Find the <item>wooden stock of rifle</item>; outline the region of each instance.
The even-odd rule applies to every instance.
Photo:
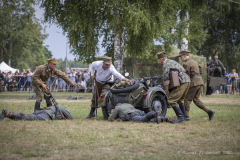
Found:
[[[59,111],[62,117],[62,118],[66,120],[66,119],[63,114],[61,110],[59,109],[58,104],[56,101],[48,88],[47,86],[46,89],[40,86],[39,88],[41,89],[44,94],[46,93],[48,98],[50,98],[56,108],[56,111],[55,116],[58,110]],[[42,80],[39,78],[40,82],[43,84],[44,84]],[[45,93],[44,91],[45,89]]]

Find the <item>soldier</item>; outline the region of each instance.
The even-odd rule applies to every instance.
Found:
[[[213,63],[211,56],[209,56],[207,62],[207,68],[212,68],[212,61]]]
[[[121,81],[129,81],[129,80],[119,73],[112,64],[112,58],[110,57],[105,57],[103,61],[97,61],[93,62],[90,69],[92,81],[94,81],[95,78],[96,80],[96,84],[99,95],[101,95],[105,90],[110,88],[110,85],[106,83],[110,80],[111,80],[112,75],[116,77]],[[95,108],[95,93],[93,93],[92,101],[91,105],[91,109],[89,115],[85,118],[90,118],[95,117],[95,112],[94,114]],[[96,78],[94,74],[96,70]],[[100,107],[104,107],[102,106],[98,105],[96,106]],[[104,117],[105,119],[108,117]],[[100,101],[101,99],[97,100]],[[102,102],[101,104],[103,104]]]
[[[109,116],[108,121],[113,121],[114,119],[118,119],[118,118],[123,121],[141,122],[156,122],[159,124],[162,120],[162,122],[164,121],[172,123],[176,122],[174,120],[168,117],[160,117],[159,112],[148,112],[147,114],[142,111],[135,108],[130,104],[126,103],[121,103],[123,104],[118,103],[120,104],[117,104],[115,109],[108,108],[108,110],[111,110],[111,115]]]
[[[47,81],[51,76],[56,75],[61,78],[67,83],[72,85],[74,86],[78,85],[76,83],[71,81],[64,73],[59,70],[55,69],[57,62],[54,57],[50,59],[48,59],[48,64],[39,66],[38,67],[36,71],[32,77],[32,85],[33,89],[36,94],[37,97],[34,110],[36,110],[40,108],[40,104],[42,100],[42,92],[39,88],[39,86],[41,86],[45,89],[47,89]],[[44,98],[46,101],[47,106],[51,106],[52,104],[50,100],[44,94]],[[41,83],[39,79],[40,77],[44,83],[45,81],[45,84]]]
[[[0,117],[0,121],[4,119],[5,117],[9,118],[13,120],[55,120],[62,119],[62,117],[59,111],[57,113],[56,111],[56,107],[54,106],[50,106],[45,109],[41,110],[37,110],[30,114],[17,113],[3,109],[1,114]],[[66,119],[73,119],[73,117],[71,113],[64,107],[62,106],[58,106],[60,110],[61,110],[63,114]]]
[[[212,63],[214,71],[214,72],[217,71],[220,73],[221,77],[223,77],[222,73],[222,69],[220,68],[220,64],[225,71],[226,69],[223,65],[221,61],[219,60],[217,55],[216,55],[214,56],[215,60],[214,59]]]
[[[186,95],[190,84],[190,80],[189,76],[184,72],[186,72],[184,68],[178,63],[176,61],[167,59],[166,54],[165,52],[159,52],[158,54],[157,52],[157,57],[160,64],[161,65],[163,65],[163,78],[165,91],[168,97],[168,102],[171,107],[172,105],[172,107],[176,114],[178,118],[177,117],[176,123],[180,123],[185,121],[185,115],[184,117],[185,112],[184,101]],[[170,79],[169,73],[173,70],[177,70],[179,73],[179,79],[181,83],[181,85],[172,89],[171,93],[169,93],[169,89]],[[178,105],[179,103],[179,107]]]
[[[203,86],[204,82],[203,84],[202,78],[200,74],[202,74],[201,66],[195,61],[194,60],[189,58],[189,53],[192,53],[189,51],[181,51],[178,56],[182,58],[180,59],[184,62],[183,66],[186,71],[186,73],[190,76],[191,80],[189,89],[188,90],[187,94],[184,101],[185,107],[185,119],[186,121],[190,121],[189,113],[190,109],[190,105],[192,101],[193,101],[195,105],[199,108],[203,110],[208,114],[209,118],[209,120],[212,120],[215,112],[211,110],[208,109],[205,105],[199,98],[201,91],[202,93]]]

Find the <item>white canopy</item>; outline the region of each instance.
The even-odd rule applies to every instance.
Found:
[[[6,64],[3,60],[0,65],[0,70],[5,73],[10,72],[8,71],[12,71],[12,73],[16,73],[15,72],[20,70],[16,69],[15,69]]]

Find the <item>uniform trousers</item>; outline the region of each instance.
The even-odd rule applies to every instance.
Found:
[[[102,100],[100,97],[104,91],[105,91],[110,88],[110,85],[108,84],[102,84],[96,81],[97,86],[96,87],[98,90],[99,95],[98,95],[96,96],[97,102],[96,101],[97,106],[102,107],[104,107],[105,103],[104,97]],[[95,108],[95,92],[93,89],[93,96],[91,101],[92,103],[91,102],[91,107]],[[99,99],[98,97],[99,96]]]
[[[156,112],[148,112],[147,114],[140,110],[135,110],[137,111],[132,112],[130,115],[129,121],[138,122],[149,122],[156,114]]]
[[[201,109],[205,111],[206,112],[210,111],[209,110],[205,105],[199,98],[203,88],[203,85],[198,85],[200,86],[194,86],[189,88],[188,91],[188,92],[184,101],[185,106],[185,110],[186,116],[189,116],[190,106],[191,102],[193,101],[196,106]]]
[[[190,84],[190,82],[186,82],[188,83],[183,83],[178,87],[174,88],[171,92],[168,99],[168,102],[172,107],[176,105],[176,104],[180,104],[184,103],[184,100],[187,94],[188,89]]]
[[[37,102],[41,103],[43,95],[44,95],[44,100],[45,99],[47,104],[51,104],[51,100],[45,96],[45,94],[43,94],[43,93],[34,83],[32,84],[33,90],[36,94],[36,102]],[[47,82],[46,85],[48,85]]]

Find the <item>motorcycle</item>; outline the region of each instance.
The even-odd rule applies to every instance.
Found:
[[[108,110],[108,106],[112,104],[113,108],[119,103],[127,103],[132,104],[135,108],[143,111],[147,113],[151,111],[155,111],[160,112],[160,114],[163,118],[166,115],[168,106],[167,101],[168,98],[165,92],[162,87],[162,83],[158,81],[163,77],[160,74],[159,76],[149,77],[143,77],[139,79],[136,81],[132,79],[127,83],[123,84],[122,82],[115,82],[111,84],[112,88],[107,90],[99,97],[104,100],[105,104],[102,108],[102,112],[104,116],[104,119],[108,119],[110,111]],[[124,74],[127,78],[130,75],[127,73]],[[131,83],[135,83],[132,85],[131,87]],[[113,88],[118,88],[116,89]]]

